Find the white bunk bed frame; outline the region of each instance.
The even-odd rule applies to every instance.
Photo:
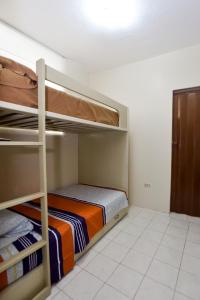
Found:
[[[42,213],[41,217],[42,227],[42,240],[29,247],[10,259],[0,264],[0,273],[13,266],[24,258],[36,251],[42,248],[43,252],[43,263],[38,267],[26,275],[9,286],[0,293],[1,300],[15,299],[26,300],[30,299],[39,300],[45,299],[50,293],[51,286],[50,279],[49,251],[48,244],[48,216],[47,193],[46,148],[46,135],[45,130],[65,131],[79,133],[106,132],[104,131],[126,134],[128,133],[128,119],[127,117],[128,111],[127,107],[99,93],[81,85],[75,81],[63,74],[46,65],[44,59],[39,59],[36,64],[36,71],[38,78],[38,109],[10,103],[6,102],[0,100],[0,126],[4,126],[13,128],[38,129],[38,142],[16,141],[0,141],[0,146],[19,147],[27,147],[25,146],[38,147],[39,152],[40,192],[3,202],[0,202],[0,210],[41,198],[41,209]],[[45,80],[49,81],[90,99],[117,110],[119,114],[119,127],[104,124],[46,111],[45,98]],[[92,239],[84,252],[75,256],[75,261],[121,219],[127,213],[127,209],[124,209]],[[126,139],[126,163],[128,168],[128,136]],[[128,194],[128,179],[126,185],[126,191]]]

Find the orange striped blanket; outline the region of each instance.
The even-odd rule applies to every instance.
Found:
[[[83,251],[91,239],[105,224],[104,219],[104,206],[81,201],[72,198],[49,194],[48,197],[48,219],[49,225],[48,229],[49,233],[50,257],[51,275],[52,283],[59,281],[63,276],[73,268],[74,264],[74,254]],[[27,204],[24,204],[13,207],[12,210],[21,214],[29,219],[32,223],[34,227],[34,230],[26,236],[15,241],[9,247],[10,255],[8,255],[8,251],[0,251],[0,261],[4,261],[8,259],[13,255],[23,250],[40,239],[41,239],[41,216],[40,201],[36,200]],[[26,258],[16,266],[0,274],[0,289],[5,287],[31,270],[42,262],[42,251],[38,251]],[[11,276],[12,272],[16,274]],[[16,270],[20,270],[20,272],[16,272]]]

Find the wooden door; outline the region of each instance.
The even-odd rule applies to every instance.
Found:
[[[175,90],[173,97],[173,127],[172,150],[172,170],[171,193],[171,211],[200,217],[200,87],[176,91]]]

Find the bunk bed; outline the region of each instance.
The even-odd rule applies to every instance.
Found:
[[[37,62],[37,76],[31,70],[12,61],[0,58],[0,67],[8,70],[3,78],[3,83],[0,87],[0,126],[15,128],[38,129],[38,141],[0,141],[0,146],[9,147],[15,146],[32,147],[38,147],[40,160],[40,192],[6,201],[0,203],[0,210],[7,209],[28,219],[33,226],[32,230],[26,235],[28,248],[24,246],[20,251],[14,251],[16,255],[11,255],[3,261],[0,248],[0,272],[4,281],[4,288],[0,294],[1,299],[10,299],[15,289],[15,299],[43,299],[50,294],[51,283],[60,280],[68,271],[72,269],[75,261],[82,255],[126,214],[128,205],[127,199],[128,191],[128,141],[127,108],[113,100],[78,84],[70,78],[46,65],[42,59]],[[77,184],[47,193],[46,148],[45,129],[60,130],[80,134],[80,149],[83,153],[79,160],[80,168],[80,181],[84,184]],[[9,282],[5,278],[7,270],[12,269],[21,263],[27,265],[25,274],[19,273],[18,280],[7,287]],[[47,88],[45,84],[45,79],[79,95],[75,97],[62,92]],[[97,166],[102,169],[108,165],[113,172],[112,179],[109,173],[101,175],[101,169],[98,176],[94,175]],[[16,86],[16,76],[26,77],[23,84],[27,85],[27,81],[34,86],[27,88]],[[16,240],[7,246],[16,248],[16,243],[24,244],[23,237]],[[55,263],[55,250],[58,246],[61,262]],[[27,90],[34,90],[34,95],[38,92],[38,98],[31,94],[31,98],[27,97]],[[91,149],[95,148],[93,142],[102,153],[102,157],[99,165],[99,152]],[[94,151],[91,156],[95,160],[92,165],[87,162],[91,159],[90,151]],[[14,81],[10,85],[10,75],[14,71]],[[60,98],[62,105],[57,108],[55,104]],[[82,96],[97,103],[81,100]],[[104,157],[103,155],[105,144],[109,144]],[[120,149],[113,152],[113,146],[111,142]],[[32,105],[26,99],[35,99]],[[63,105],[68,106],[66,110],[60,109]],[[96,135],[102,137],[96,143]],[[33,257],[37,258],[32,264]],[[56,242],[60,239],[60,245]]]

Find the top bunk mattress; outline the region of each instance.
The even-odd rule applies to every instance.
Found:
[[[123,191],[107,188],[93,186],[89,185],[79,184],[74,184],[61,189],[57,190],[51,193],[59,196],[73,198],[74,200],[81,201],[92,204],[97,205],[102,207],[104,211],[104,219],[105,217],[104,224],[109,223],[121,210],[128,207],[128,202],[125,191]]]
[[[38,93],[37,76],[32,70],[27,67],[7,58],[0,56],[0,101],[4,101],[29,107],[36,108],[38,107]],[[46,109],[47,111],[92,121],[114,126],[119,126],[119,116],[118,112],[113,110],[90,102],[46,86]]]

